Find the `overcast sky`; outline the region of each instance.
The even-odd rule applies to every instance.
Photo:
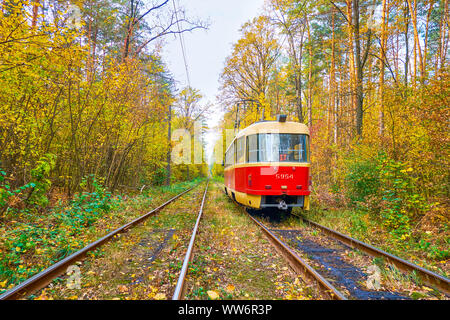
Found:
[[[203,103],[210,102],[215,104],[215,97],[218,93],[219,83],[219,75],[223,69],[226,57],[231,54],[232,46],[240,37],[239,30],[244,23],[261,14],[264,0],[175,0],[186,9],[188,17],[197,17],[203,20],[209,20],[210,24],[209,30],[197,30],[183,34],[190,81],[191,86],[199,90],[204,97]],[[177,82],[177,89],[187,86],[186,73],[179,38],[169,37],[163,51],[163,57],[169,69]],[[216,111],[207,123],[210,127],[215,126],[221,115]],[[211,131],[207,138],[208,143],[212,144],[216,135]]]

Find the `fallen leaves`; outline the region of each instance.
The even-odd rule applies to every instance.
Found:
[[[207,293],[210,299],[215,300],[219,299],[220,296],[219,295],[216,291],[210,290],[208,291],[207,292]]]
[[[159,293],[155,295],[154,298],[156,300],[166,300],[166,295],[163,293]]]
[[[120,293],[128,293],[129,290],[128,287],[127,287],[124,285],[120,285],[116,288],[118,289]]]
[[[231,284],[229,284],[228,286],[227,284],[226,290],[228,293],[232,293],[235,289],[235,286]]]

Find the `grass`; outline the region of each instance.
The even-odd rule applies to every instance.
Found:
[[[196,219],[197,206],[192,204],[199,204],[199,199],[204,187],[201,186],[184,195],[178,200],[168,205],[156,215],[149,217],[143,224],[133,228],[128,232],[119,236],[115,241],[109,242],[101,248],[102,256],[86,260],[80,265],[82,278],[82,288],[78,290],[71,290],[65,287],[65,281],[51,288],[47,288],[37,294],[37,299],[69,299],[74,296],[78,299],[166,299],[170,297],[178,277],[191,231]],[[167,240],[160,251],[156,251],[163,239]],[[151,256],[155,259],[151,262],[147,259]]]
[[[27,210],[19,211],[15,216],[11,216],[0,228],[0,294],[68,255],[76,251],[122,225],[136,218],[165,201],[176,194],[198,183],[200,180],[178,183],[168,187],[159,187],[147,189],[142,193],[129,197],[116,196],[110,200],[113,205],[98,209],[96,203],[88,199],[83,202],[76,202],[71,206],[57,205],[44,214]],[[104,201],[98,204],[103,205]],[[98,211],[89,211],[93,209]]]

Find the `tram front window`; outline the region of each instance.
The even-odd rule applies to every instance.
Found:
[[[258,134],[258,162],[308,162],[308,136],[304,134],[268,133]]]

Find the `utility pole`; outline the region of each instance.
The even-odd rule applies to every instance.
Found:
[[[166,185],[170,185],[171,181],[171,105],[169,105],[168,124],[168,142],[167,161],[167,172]]]

